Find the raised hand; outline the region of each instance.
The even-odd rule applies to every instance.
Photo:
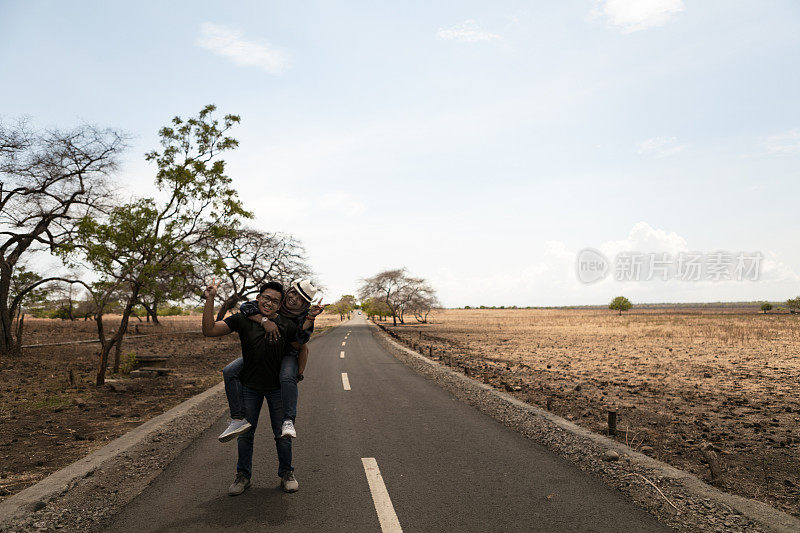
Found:
[[[218,289],[221,283],[221,280],[216,280],[216,278],[213,278],[211,283],[207,286],[203,293],[204,296],[207,300],[215,298]]]
[[[311,306],[308,311],[308,316],[314,318],[323,312],[325,307],[322,303],[322,299],[320,299],[318,303],[314,305]]]
[[[268,320],[262,320],[261,324],[265,331],[265,335],[266,339],[270,342],[276,342],[280,336],[280,332],[276,323],[272,321],[267,319]]]

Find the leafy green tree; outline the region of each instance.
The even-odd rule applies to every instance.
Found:
[[[387,305],[382,301],[376,298],[369,298],[362,301],[361,305],[362,311],[366,314],[368,318],[375,317],[382,319],[387,316],[391,316],[391,311]]]
[[[769,311],[773,309],[773,307],[769,302],[765,302],[761,304],[760,308],[765,314]]]
[[[326,312],[339,314],[341,321],[352,312],[356,307],[356,298],[352,295],[344,295],[336,302],[326,306]]]
[[[225,163],[220,154],[236,147],[238,142],[226,133],[241,119],[234,115],[225,115],[221,122],[212,116],[216,106],[210,105],[202,109],[198,116],[187,120],[177,117],[159,132],[161,148],[147,154],[146,159],[157,164],[156,185],[160,193],[158,197],[138,199],[113,207],[104,218],[88,216],[81,220],[74,248],[101,279],[92,290],[97,310],[95,316],[101,349],[96,382],[98,386],[104,383],[109,354],[114,347],[119,347],[133,309],[143,294],[155,291],[154,285],[159,279],[179,277],[191,278],[194,261],[209,259],[208,243],[233,232],[242,217],[252,217],[242,206],[225,170]],[[115,333],[106,336],[104,314],[115,290],[125,294],[121,318]],[[118,349],[114,367],[117,372],[119,365]]]
[[[633,305],[626,297],[622,296],[618,296],[613,299],[609,305],[609,309],[614,310],[618,310],[620,316],[623,311],[627,311],[631,309]]]
[[[800,296],[797,297],[792,299],[787,300],[786,303],[787,308],[791,311],[789,312],[793,314],[799,311],[800,309]]]

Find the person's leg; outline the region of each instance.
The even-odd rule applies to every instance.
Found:
[[[296,417],[296,409],[298,398],[297,376],[298,372],[298,359],[296,354],[287,354],[282,358],[279,377],[281,402],[283,407],[283,417],[294,422]]]
[[[243,386],[242,389],[242,396],[245,416],[251,422],[252,426],[248,431],[238,437],[237,442],[238,453],[237,470],[237,474],[241,473],[249,479],[252,474],[252,461],[254,442],[254,436],[259,416],[263,401],[263,394]]]
[[[293,471],[292,460],[292,440],[287,438],[281,438],[281,429],[284,416],[281,400],[281,390],[276,390],[265,393],[269,409],[271,425],[275,440],[279,464],[278,471],[278,476],[283,477],[285,473]]]
[[[242,384],[239,376],[244,366],[242,356],[226,366],[223,370],[223,374],[226,394],[229,406],[231,418],[235,420],[240,420],[245,417],[244,408],[242,400]]]
[[[226,394],[232,419],[227,428],[219,435],[218,440],[221,442],[227,442],[249,430],[251,426],[250,422],[245,419],[245,414],[242,397],[242,384],[239,376],[243,368],[243,358],[238,358],[223,369],[223,372]]]

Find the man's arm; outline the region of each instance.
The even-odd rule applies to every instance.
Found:
[[[264,320],[264,316],[260,314],[257,314],[246,317],[251,321],[256,323],[262,326],[265,332],[265,336],[268,340],[272,342],[277,341],[278,337],[280,337],[280,333],[277,324],[271,320]]]
[[[202,323],[202,332],[205,337],[216,337],[226,335],[232,331],[228,325],[223,321],[215,321],[214,314],[214,300],[219,282],[212,282],[203,293],[206,298],[203,314]]]
[[[265,337],[272,342],[276,341],[280,335],[277,325],[273,322],[269,320],[265,320],[258,307],[257,302],[249,301],[241,304],[240,311],[244,317],[253,322],[262,326],[265,331]]]

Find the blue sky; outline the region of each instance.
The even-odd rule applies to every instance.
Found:
[[[260,229],[290,232],[305,242],[311,263],[333,298],[356,289],[360,277],[400,265],[432,282],[445,305],[561,305],[603,303],[621,292],[636,302],[783,299],[800,293],[797,202],[800,192],[800,5],[791,1],[592,0],[555,2],[238,2],[222,10],[213,2],[18,2],[0,0],[0,116],[29,116],[36,125],[68,127],[84,121],[126,130],[134,137],[120,176],[130,194],[152,194],[154,172],[142,155],[157,144],[156,131],[174,115],[192,115],[208,102],[242,117],[239,149],[228,157],[230,173]],[[578,282],[574,265],[577,252],[588,246],[605,252],[758,251],[765,255],[759,282]]]

